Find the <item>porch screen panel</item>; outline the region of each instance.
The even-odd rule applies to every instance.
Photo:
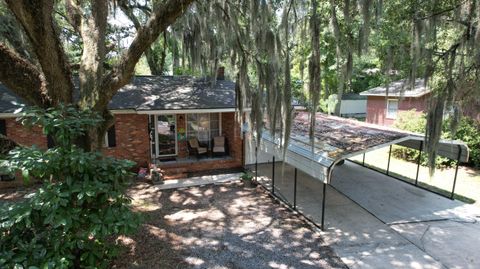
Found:
[[[220,134],[220,121],[219,123],[220,118],[218,113],[201,113],[197,114],[187,114],[187,135],[188,139],[196,137],[201,143],[209,145],[212,138]]]
[[[219,121],[219,114],[217,113],[211,113],[210,116],[210,134],[211,138],[215,137],[220,135],[220,131],[219,126],[220,128]]]
[[[157,115],[157,147],[158,151],[157,156],[176,155],[176,116],[172,114],[173,115]]]

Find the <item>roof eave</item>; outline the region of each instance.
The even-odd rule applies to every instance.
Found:
[[[401,96],[399,95],[389,95],[388,97],[390,97],[394,98],[393,97],[397,98],[404,97],[409,97],[416,98],[421,97],[429,93],[430,93],[430,91],[426,91],[421,93],[412,95],[410,94],[405,95]],[[360,93],[360,95],[365,96],[383,97],[387,97],[388,96],[385,95],[387,94],[376,94],[364,93]]]

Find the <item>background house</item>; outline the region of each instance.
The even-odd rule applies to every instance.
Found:
[[[135,161],[137,165],[145,167],[150,163],[155,163],[184,177],[185,173],[224,168],[237,168],[242,166],[243,154],[243,146],[240,128],[235,116],[236,104],[235,83],[231,81],[220,78],[214,85],[207,79],[198,79],[188,76],[137,76],[114,96],[109,104],[109,109],[115,116],[115,123],[105,136],[105,146],[103,151],[106,155]],[[36,145],[41,148],[49,148],[51,141],[45,137],[39,127],[28,129],[22,126],[16,119],[17,115],[13,113],[24,102],[4,85],[0,84],[0,132],[18,143],[27,146]],[[203,147],[212,148],[212,139],[217,136],[225,136],[228,149],[227,156],[212,158],[208,155],[200,159],[191,156],[187,144],[188,139],[196,137]]]
[[[346,93],[342,95],[342,100],[340,106],[340,116],[343,117],[364,118],[366,117],[367,105],[367,96],[361,95],[354,93]]]
[[[376,87],[360,93],[360,95],[367,97],[367,111],[366,122],[376,124],[389,126],[393,124],[397,116],[399,111],[415,110],[420,113],[426,111],[428,107],[428,102],[431,95],[430,90],[426,87],[423,79],[417,79],[412,90],[408,85],[408,79],[402,80],[390,83],[388,87],[388,98],[387,95],[387,87],[384,86]]]

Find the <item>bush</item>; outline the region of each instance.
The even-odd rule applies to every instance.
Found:
[[[117,250],[111,239],[117,235],[131,233],[139,226],[139,217],[129,208],[130,200],[125,194],[129,179],[133,176],[129,171],[134,163],[103,157],[99,152],[86,152],[71,143],[90,128],[98,124],[101,118],[89,111],[78,111],[72,107],[59,106],[61,107],[44,111],[37,109],[26,113],[21,122],[41,125],[45,133],[52,136],[57,146],[45,151],[35,148],[18,148],[11,151],[4,165],[11,170],[20,170],[25,180],[34,179],[43,181],[42,187],[24,201],[11,204],[3,204],[0,209],[0,268],[106,268]]]
[[[480,123],[472,119],[467,117],[463,117],[460,121],[456,132],[453,137],[449,129],[449,121],[446,122],[444,130],[445,138],[451,139],[460,140],[466,143],[470,149],[469,162],[468,164],[475,167],[480,168]]]
[[[416,112],[415,110],[411,110],[407,111],[399,112],[398,116],[394,124],[396,128],[420,134],[424,134],[426,127],[426,118],[425,114]],[[396,145],[392,147],[392,155],[395,157],[406,160],[412,162],[417,162],[419,157],[420,151],[413,149]],[[447,167],[451,166],[454,162],[453,161],[443,157],[437,156],[436,159],[436,167],[439,168]],[[428,166],[428,157],[426,153],[422,151],[420,162],[422,166]]]
[[[480,167],[480,125],[472,119],[466,117],[462,117],[457,128],[456,134],[452,135],[450,128],[450,119],[446,120],[443,125],[442,138],[445,139],[461,140],[467,144],[470,150],[470,155],[469,164],[473,166]],[[404,130],[421,134],[425,134],[426,122],[425,114],[416,112],[413,110],[410,111],[400,112],[396,121],[395,122],[394,127]],[[398,146],[394,146],[392,150],[393,156],[417,163],[419,152],[418,150]],[[437,157],[436,162],[436,166],[440,168],[441,167],[451,166],[456,163],[454,160],[450,160],[447,158]],[[427,154],[423,151],[421,160],[421,164],[425,166],[427,165]]]

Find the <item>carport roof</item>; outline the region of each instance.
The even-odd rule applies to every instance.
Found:
[[[397,144],[416,149],[424,149],[423,145],[424,137],[421,135],[391,128],[366,123],[354,120],[330,116],[320,113],[316,113],[315,137],[313,146],[309,136],[310,113],[301,112],[295,117],[291,132],[291,139],[286,152],[284,161],[325,182],[329,183],[331,169],[335,164],[344,159],[393,144]],[[436,154],[455,160],[459,158],[462,163],[468,161],[468,147],[461,141],[451,141],[441,140]],[[283,160],[283,152],[278,148],[280,141],[279,136],[274,137],[266,130],[262,135],[261,149]]]

